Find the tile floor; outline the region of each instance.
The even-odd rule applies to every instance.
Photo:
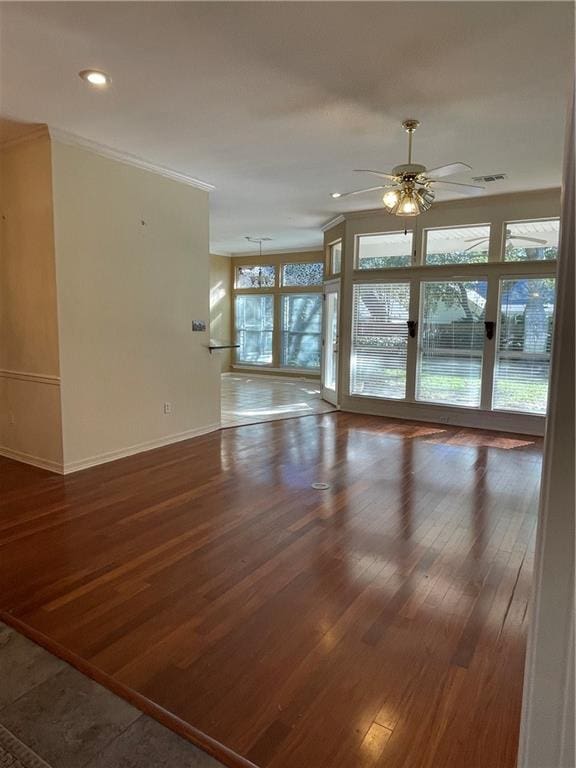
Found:
[[[294,378],[281,379],[257,375],[227,373],[222,375],[221,404],[222,427],[237,426],[319,413],[323,413],[335,410],[334,406],[321,399],[319,381]]]
[[[0,723],[54,768],[222,768],[220,763],[65,663],[4,624],[0,623]]]

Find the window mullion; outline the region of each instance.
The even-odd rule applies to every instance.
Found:
[[[498,333],[499,298],[499,274],[493,274],[488,276],[487,289],[487,297],[485,309],[485,321],[494,323],[492,327],[493,331],[492,339],[488,339],[485,335],[482,371],[481,398],[480,408],[484,410],[492,410],[492,397],[494,377],[494,367],[496,356],[496,349]]]
[[[415,402],[416,380],[419,337],[418,333],[420,321],[420,279],[412,279],[410,282],[410,292],[409,319],[417,322],[415,338],[408,336],[408,343],[406,373],[406,400],[410,402]]]

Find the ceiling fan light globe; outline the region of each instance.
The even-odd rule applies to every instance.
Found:
[[[399,216],[417,216],[420,212],[420,202],[413,189],[408,189],[403,192],[395,213]]]
[[[385,192],[382,198],[383,205],[388,209],[391,210],[396,206],[399,201],[400,193],[394,189],[390,189]]]

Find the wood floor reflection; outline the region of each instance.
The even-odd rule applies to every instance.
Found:
[[[70,651],[126,688],[141,694],[256,765],[277,768],[511,768],[515,765],[541,459],[541,440],[337,413],[229,429],[62,478],[0,458],[0,605],[7,620],[17,620]],[[220,757],[231,765],[247,764],[224,753]],[[328,482],[330,490],[312,490],[313,482]]]

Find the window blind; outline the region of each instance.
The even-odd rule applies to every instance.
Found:
[[[416,394],[417,400],[471,407],[480,406],[482,367],[485,333],[484,323],[487,288],[487,281],[439,281],[421,283],[421,304],[419,330],[419,343]]]
[[[555,301],[555,278],[517,279],[500,280],[500,311],[496,359],[494,373],[493,408],[497,409],[542,414],[546,412]]]
[[[281,340],[282,354],[282,366],[294,368],[319,369],[321,352],[322,311],[323,299],[321,294],[288,294],[282,296],[282,336]]]
[[[236,361],[254,365],[270,365],[272,360],[273,306],[274,297],[270,295],[242,295],[236,297],[235,305],[236,337],[239,347],[236,352]]]
[[[408,332],[407,325],[410,294],[410,284],[406,282],[355,284],[353,290],[353,313],[350,382],[351,393],[355,395],[402,399],[406,397],[406,371]]]

